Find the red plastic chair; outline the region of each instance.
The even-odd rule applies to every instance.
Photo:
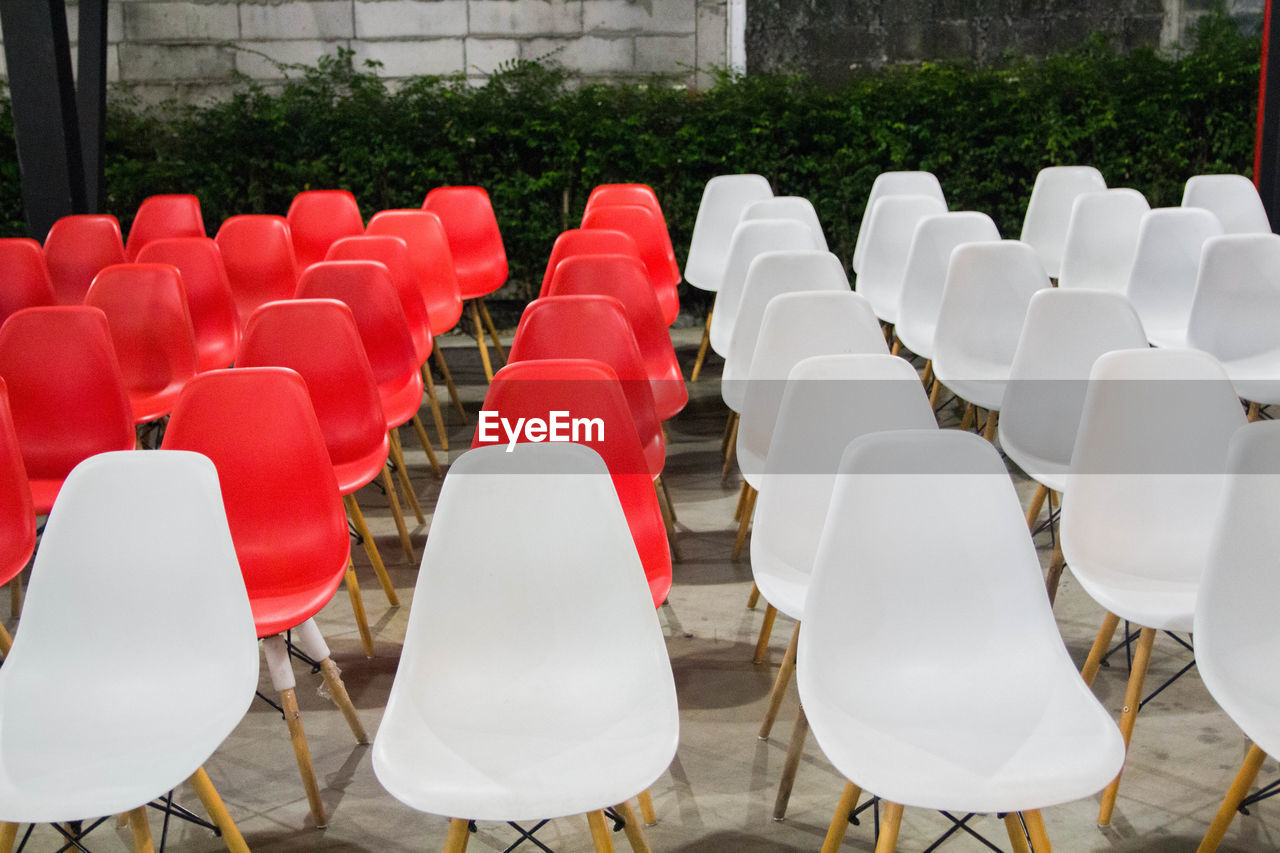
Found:
[[[600,228],[623,231],[631,236],[636,242],[661,308],[664,322],[669,326],[674,323],[679,312],[678,285],[681,279],[670,246],[670,240],[665,227],[659,218],[646,206],[624,205],[598,205],[584,213],[582,228]]]
[[[658,419],[665,421],[680,412],[688,402],[688,392],[669,333],[644,268],[635,257],[627,255],[602,254],[568,257],[558,264],[548,290],[550,295],[600,294],[615,297],[622,303],[630,321],[650,380]]]
[[[234,363],[241,336],[240,321],[220,251],[215,241],[206,237],[161,238],[146,245],[138,255],[138,263],[169,263],[180,271],[194,331],[197,356],[198,372],[229,367]]]
[[[483,299],[504,285],[508,275],[508,263],[499,228],[488,193],[479,186],[436,187],[428,193],[421,207],[438,215],[443,224],[452,254],[462,299],[471,301],[470,311],[487,380],[493,377],[492,368],[484,338],[486,327],[501,360],[506,359],[495,327]]]
[[[299,282],[296,297],[334,299],[344,302],[352,312],[377,385],[389,433],[391,455],[407,501],[421,524],[425,519],[408,475],[397,429],[411,421],[435,475],[440,476],[440,467],[418,413],[422,400],[424,387],[403,311],[386,267],[375,261],[326,261],[307,268]]]
[[[85,305],[102,309],[106,316],[136,426],[169,415],[181,389],[196,373],[197,363],[193,329],[180,274],[173,265],[132,263],[111,266],[98,273],[86,296]]]
[[[584,213],[596,206],[628,204],[644,206],[650,209],[666,225],[665,218],[656,194],[649,185],[638,183],[616,183],[596,185],[590,193],[584,209]]]
[[[569,229],[557,236],[545,269],[539,296],[548,296],[555,271],[561,261],[569,257],[584,255],[620,254],[635,257],[644,269],[638,246],[632,238],[624,232],[605,229]]]
[[[147,197],[140,205],[130,226],[125,247],[125,260],[133,263],[144,245],[153,240],[166,237],[207,237],[198,197],[190,194],[162,194]]]
[[[0,238],[0,322],[24,308],[53,305],[56,299],[44,255],[39,243],[27,238]]]
[[[13,616],[17,617],[21,598],[21,573],[33,553],[36,540],[36,516],[33,509],[30,489],[11,415],[6,384],[0,378],[0,494],[4,494],[4,500],[0,502],[0,585],[12,583]],[[13,639],[0,623],[0,654],[7,656]]]
[[[192,380],[179,398],[164,438],[162,448],[200,452],[210,458],[217,469],[228,522],[251,605],[258,637],[262,638],[272,681],[279,693],[315,824],[325,826],[325,815],[300,718],[292,672],[282,632],[293,630],[293,642],[318,661],[332,700],[339,706],[359,743],[368,741],[325,642],[311,618],[328,603],[345,577],[354,607],[363,608],[349,558],[349,536],[334,472],[302,377],[284,367],[209,371]]]
[[[613,371],[604,363],[579,359],[553,359],[515,362],[499,371],[489,388],[481,411],[493,414],[479,424],[472,447],[509,443],[511,439],[493,419],[502,417],[514,424],[517,418],[538,418],[549,423],[552,412],[568,412],[571,418],[599,419],[604,429],[583,428],[579,442],[597,451],[606,463],[625,514],[647,578],[654,606],[660,606],[668,595],[672,580],[671,555],[663,518],[627,400]],[[525,433],[516,440],[529,440]]]
[[[411,563],[416,559],[387,465],[389,444],[386,422],[370,365],[349,307],[335,300],[303,299],[267,303],[250,316],[238,365],[244,367],[279,366],[297,371],[306,384],[349,517],[362,539],[365,551],[391,605],[399,605],[398,597],[355,497],[357,491],[377,478],[382,479],[405,553]],[[362,641],[367,655],[373,655],[372,637],[362,622]],[[317,340],[324,341],[324,346],[315,346]]]
[[[44,241],[44,251],[57,302],[66,305],[81,305],[94,276],[104,267],[126,262],[121,228],[115,216],[107,214],[66,215],[55,221]]]
[[[66,476],[81,460],[102,452],[133,449],[136,441],[131,409],[106,317],[100,309],[86,306],[35,307],[14,313],[0,328],[0,375],[7,383],[15,430],[29,479],[34,513],[47,515]]]
[[[349,190],[312,190],[300,192],[293,198],[286,216],[289,225],[298,267],[302,269],[325,259],[330,246],[340,238],[364,234],[364,222],[354,195]]]
[[[255,309],[266,302],[291,298],[297,286],[298,274],[289,227],[284,217],[268,215],[238,215],[230,218],[223,223],[215,239],[220,250],[242,328]]]

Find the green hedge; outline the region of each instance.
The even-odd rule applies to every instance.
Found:
[[[833,251],[848,261],[871,182],[881,170],[921,168],[938,174],[952,207],[987,211],[1007,236],[1016,236],[1035,172],[1049,164],[1092,163],[1112,186],[1135,186],[1155,205],[1178,204],[1185,177],[1206,171],[1251,172],[1260,44],[1225,17],[1209,17],[1200,29],[1196,47],[1180,58],[1166,58],[1146,49],[1122,55],[1097,38],[1077,52],[1044,60],[1012,59],[995,69],[929,64],[860,75],[839,89],[824,88],[802,77],[760,76],[720,80],[706,91],[692,92],[666,84],[573,86],[563,71],[527,63],[505,68],[479,87],[451,78],[422,78],[393,90],[378,77],[376,67],[355,67],[349,52],[304,69],[281,90],[270,91],[246,81],[231,100],[209,106],[145,108],[114,98],[107,133],[108,208],[126,225],[139,200],[154,192],[190,191],[200,196],[210,230],[235,212],[284,212],[293,194],[306,188],[345,187],[355,192],[367,215],[385,207],[418,206],[427,190],[440,184],[477,183],[490,189],[510,257],[513,296],[529,296],[557,232],[578,222],[589,189],[600,182],[639,181],[653,185],[664,207],[680,259],[684,258],[703,184],[716,173],[760,172],[778,193],[807,195],[817,207]],[[8,233],[22,233],[12,144],[0,153],[0,219]],[[0,123],[10,122],[7,101],[0,105]]]

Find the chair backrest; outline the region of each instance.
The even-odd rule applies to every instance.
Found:
[[[58,306],[28,309],[15,313],[0,328],[0,375],[7,383],[14,424],[31,487],[36,513],[48,513],[63,479],[79,461],[99,453],[133,448],[135,441],[132,414],[106,317],[100,309],[85,306]]]
[[[1125,292],[1143,322],[1149,342],[1157,346],[1183,345],[1193,299],[1203,246],[1207,238],[1222,235],[1222,227],[1214,214],[1202,208],[1155,208],[1143,216],[1139,228],[1136,252]]]
[[[895,324],[909,254],[917,225],[925,218],[947,213],[945,204],[933,197],[924,195],[888,195],[879,199],[870,211],[869,218],[863,229],[867,235],[861,266],[854,283],[854,288],[868,298],[880,319]]]
[[[161,194],[147,197],[141,203],[129,228],[125,251],[125,259],[129,262],[135,261],[142,247],[152,240],[164,237],[200,237],[207,236],[198,198],[191,194]]]
[[[748,270],[737,317],[732,332],[721,383],[721,396],[730,409],[740,413],[744,402],[749,373],[766,307],[773,298],[784,293],[800,291],[849,291],[849,283],[842,263],[835,254],[824,251],[792,251],[765,252],[756,256]]]
[[[877,201],[883,197],[891,195],[928,195],[945,204],[946,200],[938,180],[933,173],[925,171],[892,171],[879,174],[873,182],[860,223],[851,265],[855,274],[860,273],[869,235],[867,229],[870,217]]]
[[[325,260],[330,246],[340,238],[364,234],[364,222],[354,195],[348,189],[304,190],[294,196],[286,215],[299,269],[304,269],[313,263]]]
[[[257,307],[265,302],[291,298],[296,287],[299,274],[287,221],[283,217],[270,215],[238,215],[225,220],[215,238],[221,252],[228,279],[242,326]]]
[[[910,363],[890,354],[821,355],[798,362],[788,378],[759,489],[751,544],[753,565],[785,565],[789,571],[805,575],[812,570],[842,456],[849,442],[864,434],[886,430],[933,429],[937,424],[925,391]]]
[[[486,394],[472,447],[504,445],[533,440],[525,430],[512,437],[500,424],[500,417],[514,426],[519,418],[537,418],[548,428],[547,441],[556,441],[553,413],[568,413],[558,420],[561,434],[596,451],[604,459],[623,509],[646,576],[655,607],[665,600],[671,585],[670,550],[653,483],[631,412],[614,370],[601,362],[579,359],[545,359],[509,363],[496,374]]]
[[[898,338],[911,352],[927,359],[932,359],[934,348],[934,335],[951,254],[957,245],[972,242],[992,242],[1000,240],[999,230],[988,215],[973,211],[960,211],[927,216],[920,220],[912,237],[903,273],[895,331]]]
[[[52,305],[57,303],[45,257],[39,243],[28,238],[0,238],[0,322],[19,310],[27,308]]]
[[[816,238],[807,226],[794,220],[752,220],[739,224],[731,241],[724,275],[716,299],[709,332],[711,347],[723,357],[727,356],[751,262],[761,253],[774,251],[797,250],[817,250]]]
[[[125,262],[124,244],[118,220],[111,214],[74,214],[58,218],[50,229],[44,243],[44,251],[55,295],[59,304],[73,305],[81,304],[94,275],[107,266]]]
[[[648,208],[666,225],[666,221],[656,194],[650,185],[639,183],[617,183],[613,184],[600,184],[592,188],[584,207],[584,212],[598,206],[626,204],[642,205]]]
[[[1133,308],[1123,296],[1109,291],[1053,289],[1039,290],[1031,298],[1010,371],[1010,380],[1003,397],[999,427],[1000,446],[1033,478],[1044,474],[1040,468],[1062,476],[1069,466],[1092,367],[1099,356],[1114,350],[1142,348],[1146,340],[1141,322]]]
[[[238,314],[220,249],[215,241],[206,237],[160,238],[147,244],[138,255],[138,262],[169,264],[179,269],[194,332],[199,371],[229,367],[235,360],[241,332]]]
[[[1197,669],[1211,694],[1238,725],[1264,750],[1280,749],[1276,741],[1273,706],[1262,698],[1274,690],[1275,679],[1269,670],[1258,668],[1259,655],[1272,655],[1280,644],[1273,609],[1268,606],[1280,596],[1280,576],[1273,567],[1280,543],[1280,527],[1274,523],[1280,510],[1280,423],[1260,422],[1243,426],[1232,436],[1227,458],[1228,479],[1210,553],[1196,599],[1194,638]]]
[[[601,229],[622,231],[632,237],[638,248],[663,311],[664,321],[671,325],[679,309],[677,286],[681,280],[679,271],[675,264],[669,236],[663,223],[647,206],[625,205],[599,205],[584,214],[581,227],[585,229]]]
[[[180,784],[204,763],[243,718],[258,686],[258,651],[250,609],[219,492],[219,477],[210,461],[193,453],[153,452],[106,453],[80,463],[70,475],[45,528],[15,642],[0,674],[0,714],[5,721],[1,746],[7,780],[48,776],[50,766],[77,768],[54,802],[27,802],[28,820],[46,821],[127,810]],[[66,703],[50,685],[75,685],[78,702]]]
[[[808,198],[800,196],[777,196],[751,202],[742,210],[741,221],[760,219],[793,219],[807,225],[814,235],[816,246],[820,251],[828,251],[828,245],[823,228],[812,203]]]
[[[1269,234],[1232,234],[1210,238],[1204,242],[1195,292],[1188,322],[1187,344],[1223,360],[1242,358],[1275,349],[1275,325],[1280,322],[1280,235]]]
[[[479,186],[436,187],[427,193],[422,208],[438,215],[446,232],[456,271],[461,297],[467,299],[485,296],[505,284],[508,273],[507,259],[499,227],[488,193]]]
[[[172,265],[161,263],[128,263],[108,267],[98,273],[85,298],[85,305],[102,309],[107,320],[136,423],[143,423],[168,414],[181,389],[198,371],[194,333],[180,271]]]
[[[353,314],[345,303],[332,299],[296,299],[267,303],[254,312],[247,326],[237,367],[283,367],[295,370],[304,380],[331,460],[335,466],[380,453],[384,462],[387,444],[387,426],[376,384]]]
[[[401,238],[389,235],[366,235],[340,238],[331,245],[325,259],[330,261],[353,260],[377,261],[385,265],[404,312],[419,363],[424,363],[431,353],[433,345],[431,322],[419,283],[420,279],[414,268],[405,241]]]
[[[772,440],[783,395],[792,369],[803,360],[815,356],[842,354],[888,354],[888,349],[878,321],[865,297],[850,291],[809,291],[779,295],[766,306],[750,368],[737,439],[738,465],[749,484],[758,489]]]
[[[1209,549],[1205,527],[1212,524],[1220,505],[1228,443],[1233,432],[1245,423],[1245,415],[1225,370],[1211,355],[1193,350],[1143,348],[1107,353],[1094,362],[1064,495],[1060,534],[1067,563],[1121,572],[1134,582],[1144,579],[1197,582]],[[1175,411],[1194,412],[1194,417],[1168,418],[1171,405]]]
[[[350,548],[346,518],[330,458],[303,379],[293,371],[279,366],[211,371],[195,377],[184,390],[172,414],[162,445],[164,449],[191,450],[208,456],[215,464],[235,550],[250,598],[259,637],[272,636],[307,620],[326,604],[344,577]]]
[[[5,494],[5,500],[0,503],[0,585],[8,583],[23,569],[33,552],[36,540],[36,520],[27,476],[14,426],[5,381],[0,377],[0,494]]]
[[[1271,233],[1272,229],[1266,210],[1252,181],[1239,174],[1221,174],[1217,175],[1199,175],[1189,178],[1185,185],[1181,206],[1203,208],[1215,214],[1223,226],[1224,233]]]
[[[767,179],[757,174],[717,175],[708,181],[704,187],[695,221],[684,269],[684,277],[692,286],[709,291],[719,291],[730,242],[743,210],[750,202],[768,198],[774,195]]]
[[[553,245],[544,274],[539,296],[550,295],[551,281],[560,262],[571,256],[588,255],[625,255],[632,256],[643,266],[643,262],[637,245],[631,236],[621,231],[600,228],[586,229],[568,229],[558,235]]]
[[[377,212],[370,221],[365,233],[371,236],[380,235],[400,237],[405,242],[411,263],[415,271],[430,320],[432,335],[444,334],[456,325],[463,309],[454,257],[450,248],[450,242],[440,217],[428,210],[396,209]]]
[[[1130,277],[1137,246],[1140,223],[1150,208],[1144,196],[1135,189],[1121,188],[1082,193],[1075,198],[1064,245],[1058,285],[1067,288],[1087,288],[1123,292]]]
[[[1051,166],[1040,170],[1036,178],[1023,219],[1020,239],[1034,248],[1050,278],[1057,278],[1060,273],[1065,242],[1074,200],[1081,193],[1106,190],[1106,184],[1100,172],[1092,166]]]

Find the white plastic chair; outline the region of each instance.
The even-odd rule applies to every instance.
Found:
[[[1035,853],[1050,850],[1039,809],[1092,795],[1118,771],[1125,752],[1117,728],[1077,675],[1045,598],[1037,558],[1011,481],[995,448],[975,436],[954,431],[904,431],[864,436],[846,449],[814,564],[799,645],[797,677],[803,707],[822,751],[848,781],[822,851],[836,851],[848,827],[848,817],[863,789],[882,798],[879,853],[893,850],[903,806],[967,813],[1006,813],[1005,823],[1015,849],[1029,849],[1017,813],[1023,814]]]
[[[1228,441],[1246,419],[1225,371],[1210,355],[1192,350],[1144,349],[1114,351],[1097,359],[1092,372],[1066,484],[1060,528],[1066,562],[1080,585],[1107,613],[1082,672],[1084,682],[1091,685],[1120,618],[1141,625],[1119,725],[1127,745],[1132,734],[1156,630],[1190,632],[1199,583],[1210,555],[1211,540],[1222,497]],[[1103,794],[1098,825],[1110,824],[1120,781],[1119,774]],[[1186,414],[1170,418],[1170,411]]]
[[[614,806],[626,820],[633,847],[642,836],[627,800],[647,789],[666,769],[677,749],[678,719],[674,682],[662,633],[629,529],[604,461],[591,449],[565,442],[473,449],[455,460],[441,490],[418,581],[399,666],[373,750],[373,771],[386,790],[411,808],[453,818],[445,851],[464,849],[468,820],[524,821],[587,813],[597,851],[611,849],[600,809]],[[474,560],[477,536],[486,543],[483,566]]]
[[[722,375],[721,392],[723,400],[732,411],[741,413],[746,395],[748,375],[766,308],[771,299],[784,293],[802,291],[849,291],[849,283],[842,263],[836,255],[825,251],[793,251],[767,252],[756,256],[748,270],[738,314],[730,339],[729,349]]]
[[[1236,174],[1194,175],[1185,183],[1182,206],[1204,208],[1214,213],[1218,217],[1226,234],[1260,233],[1264,234],[1271,233],[1272,229],[1264,206],[1253,182],[1244,176]]]
[[[773,193],[768,181],[763,176],[754,174],[715,175],[705,185],[695,221],[688,254],[684,268],[684,279],[692,286],[712,292],[719,290],[733,232],[740,220],[743,209],[751,202],[772,197]]]
[[[922,195],[891,195],[880,198],[871,210],[869,220],[862,230],[867,235],[860,269],[856,276],[854,287],[870,301],[877,316],[887,324],[897,323],[898,307],[909,252],[916,227],[923,218],[947,212],[945,204],[934,197]]]
[[[808,198],[797,196],[776,196],[772,198],[752,202],[743,210],[742,221],[761,219],[792,219],[806,224],[814,234],[818,250],[827,251],[828,245],[824,232],[813,205]]]
[[[1280,552],[1280,529],[1275,522],[1280,513],[1280,423],[1270,422],[1250,424],[1233,434],[1226,467],[1229,477],[1211,552],[1201,583],[1194,615],[1194,642],[1199,674],[1212,696],[1253,743],[1198,850],[1212,852],[1218,847],[1267,754],[1280,755],[1280,730],[1274,710],[1280,706],[1280,680],[1274,662],[1280,650],[1280,628],[1275,619],[1274,604],[1280,597],[1280,574],[1274,570],[1275,555]]]
[[[1123,292],[1128,283],[1137,246],[1139,227],[1143,217],[1151,208],[1145,198],[1138,190],[1121,188],[1079,194],[1073,202],[1072,213],[1065,240],[1058,284],[1062,288],[1083,289],[1098,289]]]
[[[1143,217],[1139,227],[1137,247],[1125,293],[1140,317],[1149,343],[1161,347],[1186,348],[1186,335],[1203,245],[1208,238],[1222,235],[1222,226],[1212,213],[1202,208],[1154,208]]]
[[[1221,362],[1240,397],[1252,403],[1250,418],[1257,418],[1258,406],[1280,402],[1280,289],[1280,234],[1230,234],[1209,239],[1205,242],[1187,329],[1187,346],[1208,352]]]
[[[934,415],[912,365],[895,355],[822,355],[798,362],[788,378],[761,486],[751,550],[753,576],[761,594],[768,604],[755,652],[756,663],[763,662],[777,612],[797,621],[772,690],[768,710],[758,736],[763,739],[769,736],[794,669],[798,640],[812,568],[842,453],[850,441],[864,434],[885,430],[937,428]],[[775,819],[783,818],[807,731],[803,712],[798,716],[782,778],[774,814]]]
[[[946,201],[943,191],[937,178],[933,173],[925,171],[892,171],[879,174],[874,180],[864,210],[855,244],[851,265],[855,274],[861,271],[866,246],[868,222],[876,202],[883,197],[891,195],[926,195],[937,199],[945,205]]]
[[[925,217],[919,222],[912,239],[904,272],[895,329],[898,340],[911,352],[926,359],[932,359],[937,320],[951,254],[956,246],[971,242],[993,242],[1001,240],[999,231],[990,217],[983,213],[971,211],[960,211]]]
[[[1050,278],[1057,278],[1060,273],[1064,247],[1074,199],[1082,193],[1105,190],[1107,185],[1100,172],[1092,166],[1054,166],[1042,169],[1037,175],[1024,217],[1020,238],[1035,249]]]
[[[1034,248],[1020,241],[1006,240],[1000,242],[963,244],[952,253],[937,324],[933,367],[937,380],[968,403],[993,411],[999,411],[1029,302],[1035,293],[1051,286]],[[988,421],[990,438],[996,428]]]
[[[202,766],[246,714],[258,681],[258,650],[250,605],[230,535],[214,466],[205,456],[177,451],[121,451],[90,457],[71,472],[50,515],[34,565],[20,630],[0,672],[0,839],[12,844],[18,822],[59,823],[128,812],[137,850],[151,850],[145,805],[189,779],[232,851],[248,850]]]
[[[711,348],[722,357],[727,356],[731,337],[737,318],[748,271],[752,262],[757,256],[766,252],[792,250],[817,250],[817,241],[809,227],[794,220],[771,219],[744,221],[736,228],[731,242],[722,285],[716,296],[709,331]]]

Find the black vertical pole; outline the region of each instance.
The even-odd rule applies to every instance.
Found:
[[[1263,48],[1258,121],[1255,155],[1255,181],[1274,230],[1280,225],[1280,16],[1274,15],[1271,0],[1267,0],[1264,17]]]
[[[80,139],[82,149],[86,207],[88,212],[102,212],[105,207],[105,194],[103,164],[103,152],[105,141],[107,20],[107,0],[81,0],[79,8],[79,39],[76,89]]]
[[[83,166],[65,12],[64,0],[0,0],[0,24],[3,28],[24,207],[29,236],[42,241],[53,222],[61,216],[86,210]]]

